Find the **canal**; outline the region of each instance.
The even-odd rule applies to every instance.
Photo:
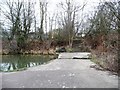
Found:
[[[50,61],[56,58],[56,56],[54,55],[2,55],[2,62],[0,62],[0,72],[6,72],[19,71],[24,70],[30,67],[36,66],[48,63]]]

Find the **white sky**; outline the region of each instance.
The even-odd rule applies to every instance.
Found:
[[[92,8],[97,5],[99,2],[99,0],[73,0],[74,2],[78,2],[76,3],[81,5],[85,2],[87,2],[87,4],[85,8],[86,13],[87,12],[94,9]],[[52,14],[53,13],[57,10],[58,10],[57,6],[55,5],[61,2],[64,2],[66,0],[42,0],[44,1],[48,1],[49,3],[48,4],[49,8],[48,6],[48,11]],[[36,3],[36,10],[38,10],[39,6],[39,0],[24,0],[25,1],[37,2]],[[0,3],[3,2],[7,1],[5,0],[0,0]],[[12,1],[16,1],[18,0],[9,0]],[[23,1],[23,0],[19,0],[19,1]],[[103,0],[103,1],[104,1],[105,0]],[[109,0],[107,0],[107,1],[108,1]]]
[[[93,10],[94,12],[94,9],[98,4],[100,1],[103,1],[101,2],[106,1],[113,1],[113,0],[74,0],[73,1],[82,6],[84,2],[85,3],[86,2],[87,3],[85,7],[83,12],[88,14],[88,15],[92,13]],[[64,2],[66,0],[42,0],[44,1],[48,1],[48,9],[49,15],[51,15],[57,11],[55,10],[59,11],[60,8],[59,8],[55,5],[61,2]],[[25,2],[26,1],[36,2],[35,8],[36,10],[36,16],[39,15],[39,0],[24,0]],[[7,1],[5,0],[0,0],[0,3]],[[17,1],[15,0],[9,0],[12,1]],[[24,1],[23,0],[21,0],[18,1]],[[116,1],[118,0],[114,0],[114,1]],[[37,20],[39,20],[38,18]]]

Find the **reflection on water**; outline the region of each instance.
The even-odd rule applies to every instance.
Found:
[[[2,58],[2,63],[0,63],[0,71],[7,71],[20,70],[21,69],[30,67],[40,65],[46,63],[52,59],[56,57],[52,55],[3,55]]]

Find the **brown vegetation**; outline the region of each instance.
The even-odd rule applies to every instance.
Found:
[[[94,39],[87,37],[89,38],[86,38],[87,45],[91,46],[90,47],[90,48],[92,55],[93,58],[97,60],[94,61],[102,67],[108,70],[118,72],[118,33],[112,33],[114,32],[110,33],[106,36],[105,37],[103,36],[99,36]]]

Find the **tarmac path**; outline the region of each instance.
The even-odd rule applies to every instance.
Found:
[[[70,56],[71,58],[72,53],[71,55],[68,53],[64,53],[63,56],[67,56],[68,54],[68,57],[62,57],[60,53],[60,58],[51,61],[47,64],[44,64],[42,65],[29,68],[27,70],[23,71],[16,72],[2,73],[2,88],[118,88],[118,76],[112,74],[108,71],[104,71],[96,70],[95,68],[91,68],[92,65],[96,65],[94,63],[89,60],[91,59],[73,59],[67,58]],[[80,53],[78,54],[73,53],[73,55],[78,55],[80,58],[80,54],[85,57],[86,53],[84,55]]]

